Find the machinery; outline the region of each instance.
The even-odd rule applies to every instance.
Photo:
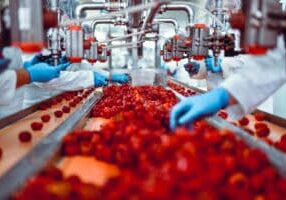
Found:
[[[250,1],[243,1],[243,14],[242,12],[235,14],[233,14],[230,20],[232,27],[239,29],[242,33],[241,46],[248,52],[254,54],[266,54],[267,49],[276,47],[277,43],[277,39],[278,35],[283,34],[285,40],[285,10],[283,13],[281,4],[277,1],[273,0]]]

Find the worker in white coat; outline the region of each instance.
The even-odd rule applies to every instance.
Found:
[[[60,65],[56,67],[53,67],[45,63],[39,63],[32,66],[28,69],[7,70],[0,74],[0,91],[1,95],[0,102],[0,106],[9,105],[13,99],[16,92],[16,89],[32,82],[47,82],[59,76],[60,75],[60,71],[65,69],[69,64],[68,63]],[[1,61],[2,65],[9,65],[9,61],[2,59]]]
[[[279,37],[278,40],[278,48],[271,50],[265,55],[261,56],[253,56],[249,55],[245,57],[245,66],[238,71],[238,73],[232,75],[227,79],[217,88],[205,94],[187,98],[183,100],[173,108],[171,112],[170,123],[171,128],[174,129],[178,126],[188,124],[192,124],[194,120],[204,116],[211,115],[217,112],[221,109],[226,108],[231,116],[236,119],[237,119],[251,112],[271,95],[286,83],[286,54],[283,37]]]
[[[55,95],[67,91],[74,91],[92,87],[98,87],[107,85],[109,81],[109,73],[103,70],[101,71],[97,70],[94,66],[88,63],[76,63],[69,66],[65,71],[61,71],[60,76],[48,82],[44,83],[36,83],[32,84],[26,89],[23,103],[23,107],[28,107],[38,102],[42,101]],[[126,83],[129,81],[129,77],[125,74],[113,74],[111,78],[111,82],[122,83]],[[37,58],[40,54],[33,58],[30,62],[25,62],[24,65],[25,68],[29,68],[30,65],[39,62]],[[63,63],[68,62],[62,57],[61,62]]]

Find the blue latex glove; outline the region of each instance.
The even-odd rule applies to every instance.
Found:
[[[61,57],[59,61],[60,61],[60,64],[64,64],[69,63],[69,62],[66,56],[62,56],[64,57]]]
[[[113,82],[122,83],[128,83],[129,81],[129,76],[125,74],[113,74],[111,79]]]
[[[96,86],[100,86],[98,87],[102,86],[106,86],[108,84],[107,80],[109,79],[107,77],[99,73],[95,72],[94,73],[94,85]]]
[[[205,63],[207,70],[212,72],[214,73],[218,73],[222,72],[222,60],[220,57],[218,60],[217,66],[215,66],[214,57],[212,56],[210,56],[205,59]]]
[[[36,55],[29,61],[24,62],[24,69],[27,69],[32,66],[36,64],[40,63],[40,57],[43,55],[40,53]]]
[[[55,78],[58,78],[60,74],[60,71],[65,70],[70,64],[71,63],[61,64],[63,65],[53,66],[49,65],[46,63],[39,63],[29,67],[26,69],[28,72],[30,76],[31,82],[47,82]]]
[[[8,59],[0,59],[0,73],[4,72],[9,66],[10,62],[10,60]]]
[[[171,112],[170,121],[170,127],[173,131],[178,126],[183,125],[185,124],[190,125],[197,119],[204,116],[211,115],[217,112],[228,105],[229,97],[229,95],[227,91],[223,88],[217,88],[205,94],[186,98],[176,105],[173,108]]]

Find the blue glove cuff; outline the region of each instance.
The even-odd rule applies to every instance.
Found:
[[[222,109],[228,106],[229,102],[230,95],[229,94],[227,90],[221,87],[219,88],[217,88],[211,91],[211,93],[212,93],[220,97],[221,109]]]

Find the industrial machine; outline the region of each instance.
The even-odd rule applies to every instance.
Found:
[[[68,199],[72,196],[76,199],[88,199],[108,197],[111,199],[122,198],[160,199],[162,194],[178,195],[195,194],[198,199],[209,199],[215,195],[229,199],[229,195],[240,194],[246,198],[253,194],[258,199],[271,199],[266,192],[282,195],[285,188],[286,163],[285,120],[258,110],[238,121],[230,119],[224,111],[195,124],[193,132],[183,129],[177,130],[178,137],[168,128],[169,110],[180,99],[205,92],[167,76],[166,70],[161,69],[162,62],[168,63],[173,61],[186,68],[190,74],[199,73],[192,61],[201,61],[213,54],[216,66],[221,55],[233,56],[243,52],[258,55],[265,54],[267,50],[276,47],[278,37],[283,34],[286,40],[285,12],[276,0],[243,0],[241,12],[232,13],[224,7],[224,0],[215,0],[211,10],[206,10],[189,1],[147,0],[103,0],[86,2],[58,0],[41,1],[35,0],[12,0],[10,4],[11,22],[11,45],[19,47],[26,54],[38,53],[45,49],[41,59],[55,66],[59,65],[63,57],[73,64],[88,63],[93,67],[106,63],[110,70],[115,50],[127,48],[130,62],[124,72],[130,75],[133,83],[142,78],[149,86],[135,85],[112,85],[105,88],[88,88],[78,91],[65,92],[0,120],[0,199],[26,199],[33,193],[38,197]],[[145,57],[144,46],[149,41],[154,42],[153,69],[140,69],[139,61]],[[102,24],[123,28],[124,35],[114,36],[109,28],[104,40],[100,39],[97,27]],[[234,48],[235,37],[227,31],[229,27],[241,30],[241,52],[236,52]],[[162,37],[162,24],[172,24],[175,34],[169,38]],[[183,13],[187,24],[182,28],[179,21],[167,15],[172,12]],[[196,19],[197,10],[204,12],[209,16],[210,23]],[[205,158],[203,166],[199,165],[197,154]],[[173,178],[183,180],[176,186]],[[276,188],[262,183],[275,183]],[[258,149],[265,154],[256,153],[253,148]],[[219,187],[227,188],[230,192],[223,190]]]

